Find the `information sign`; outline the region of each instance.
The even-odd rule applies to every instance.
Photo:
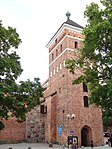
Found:
[[[76,132],[74,130],[70,130],[70,134],[72,135]]]
[[[62,135],[62,124],[59,124],[58,127],[58,135]]]

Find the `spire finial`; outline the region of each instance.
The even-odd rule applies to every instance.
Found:
[[[68,10],[66,14],[67,18],[68,20],[71,15],[69,11]]]

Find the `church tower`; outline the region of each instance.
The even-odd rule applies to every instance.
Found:
[[[71,58],[76,59],[79,57],[79,49],[83,46],[82,42],[84,38],[85,37],[81,34],[84,28],[80,25],[70,20],[70,13],[68,12],[66,13],[67,19],[67,21],[63,23],[48,43],[47,46],[49,53],[49,77],[47,81],[43,84],[43,87],[46,87],[45,94],[44,92],[45,100],[44,105],[47,109],[47,113],[45,117],[45,139],[46,141],[56,143],[56,142],[63,143],[67,145],[68,140],[68,136],[72,136],[76,137],[78,145],[79,146],[89,146],[90,144],[91,139],[93,140],[95,145],[99,145],[103,144],[103,134],[102,117],[101,110],[93,105],[89,105],[88,100],[88,91],[87,87],[85,83],[83,83],[76,85],[72,85],[72,81],[75,79],[82,73],[81,70],[76,70],[74,74],[71,74],[65,65],[65,61],[67,58]]]

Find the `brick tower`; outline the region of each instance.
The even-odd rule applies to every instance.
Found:
[[[67,19],[67,21],[63,23],[48,43],[47,47],[49,51],[49,77],[47,81],[42,85],[47,88],[44,94],[45,98],[45,102],[43,103],[45,110],[47,106],[47,113],[45,116],[45,141],[52,142],[58,142],[63,143],[67,145],[68,136],[72,135],[79,139],[78,140],[78,146],[86,146],[90,145],[90,140],[92,139],[95,145],[100,145],[104,143],[103,138],[103,134],[102,117],[101,110],[93,105],[89,105],[88,102],[88,93],[87,86],[83,83],[76,85],[72,85],[72,80],[73,80],[79,76],[82,72],[80,70],[76,70],[74,74],[70,73],[65,66],[65,60],[68,58],[72,58],[77,59],[79,55],[78,49],[82,46],[82,39],[83,41],[84,37],[82,34],[83,27],[69,19],[70,15],[70,13],[66,13]]]

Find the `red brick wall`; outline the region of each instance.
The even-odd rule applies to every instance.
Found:
[[[70,32],[70,30],[66,29],[61,34],[57,39],[57,44],[56,43],[52,44],[50,48],[49,49],[50,54],[49,55],[49,65],[50,63],[49,70],[49,76],[50,76],[50,72],[52,71],[52,77],[50,77],[49,78],[49,82],[48,88],[45,92],[45,96],[49,95],[55,91],[57,91],[57,95],[53,95],[55,96],[55,103],[53,97],[47,100],[46,102],[48,109],[48,111],[46,120],[47,122],[50,117],[50,122],[48,126],[45,130],[47,135],[46,134],[46,139],[50,138],[52,141],[53,136],[52,135],[52,128],[54,127],[55,132],[54,133],[56,136],[56,142],[58,142],[65,143],[67,146],[67,138],[70,134],[70,130],[74,130],[75,132],[74,136],[78,136],[79,146],[81,145],[81,132],[83,128],[87,128],[88,132],[88,144],[90,143],[91,137],[94,141],[95,146],[100,144],[100,145],[104,143],[103,136],[102,115],[102,114],[99,108],[95,107],[94,105],[90,105],[89,108],[84,107],[83,95],[84,96],[88,96],[88,93],[82,91],[83,88],[82,83],[77,85],[72,85],[72,80],[77,78],[82,72],[81,70],[76,70],[74,74],[70,74],[68,70],[64,67],[63,63],[67,58],[71,58],[71,57],[75,59],[79,57],[79,54],[78,49],[82,46],[82,42],[80,39],[84,37],[81,34],[73,32]],[[61,136],[58,136],[57,129],[59,124],[62,124],[63,128],[62,132],[63,131]],[[67,119],[67,114],[74,114],[76,115],[74,119]],[[63,41],[57,45],[60,40],[63,34],[70,35],[65,37]],[[51,118],[56,115],[56,124],[52,123]],[[62,65],[62,69],[57,72],[56,69],[57,65],[59,68],[60,62]],[[60,45],[62,45],[62,50],[63,52],[67,48],[71,50],[66,50],[65,52],[61,54],[60,51]],[[76,41],[78,42],[78,47],[76,50],[73,43]],[[57,48],[59,52],[58,52],[60,56],[56,56],[56,52]],[[52,62],[52,52],[54,56],[54,60]],[[55,68],[55,74],[53,73]],[[54,119],[53,123],[54,121],[55,123],[55,117]]]
[[[57,138],[56,139],[57,135],[57,122],[56,124],[57,120],[57,117],[56,113],[57,109],[57,99],[56,95],[54,95],[51,100],[51,142],[56,142]]]
[[[3,120],[3,122],[5,125],[5,129],[0,131],[0,141],[21,141],[25,140],[26,125],[26,123],[25,122],[21,123],[18,123],[16,120],[16,118],[11,118],[8,120]]]
[[[48,97],[45,103],[47,106],[47,114],[45,120],[45,141],[47,142],[51,142],[51,99],[53,98],[49,97]],[[49,93],[48,92],[48,94],[49,94]]]
[[[52,97],[47,98],[46,103],[45,101],[45,105],[47,105],[47,112],[45,124],[45,141],[51,142],[54,143],[57,141],[57,95],[55,95]]]

